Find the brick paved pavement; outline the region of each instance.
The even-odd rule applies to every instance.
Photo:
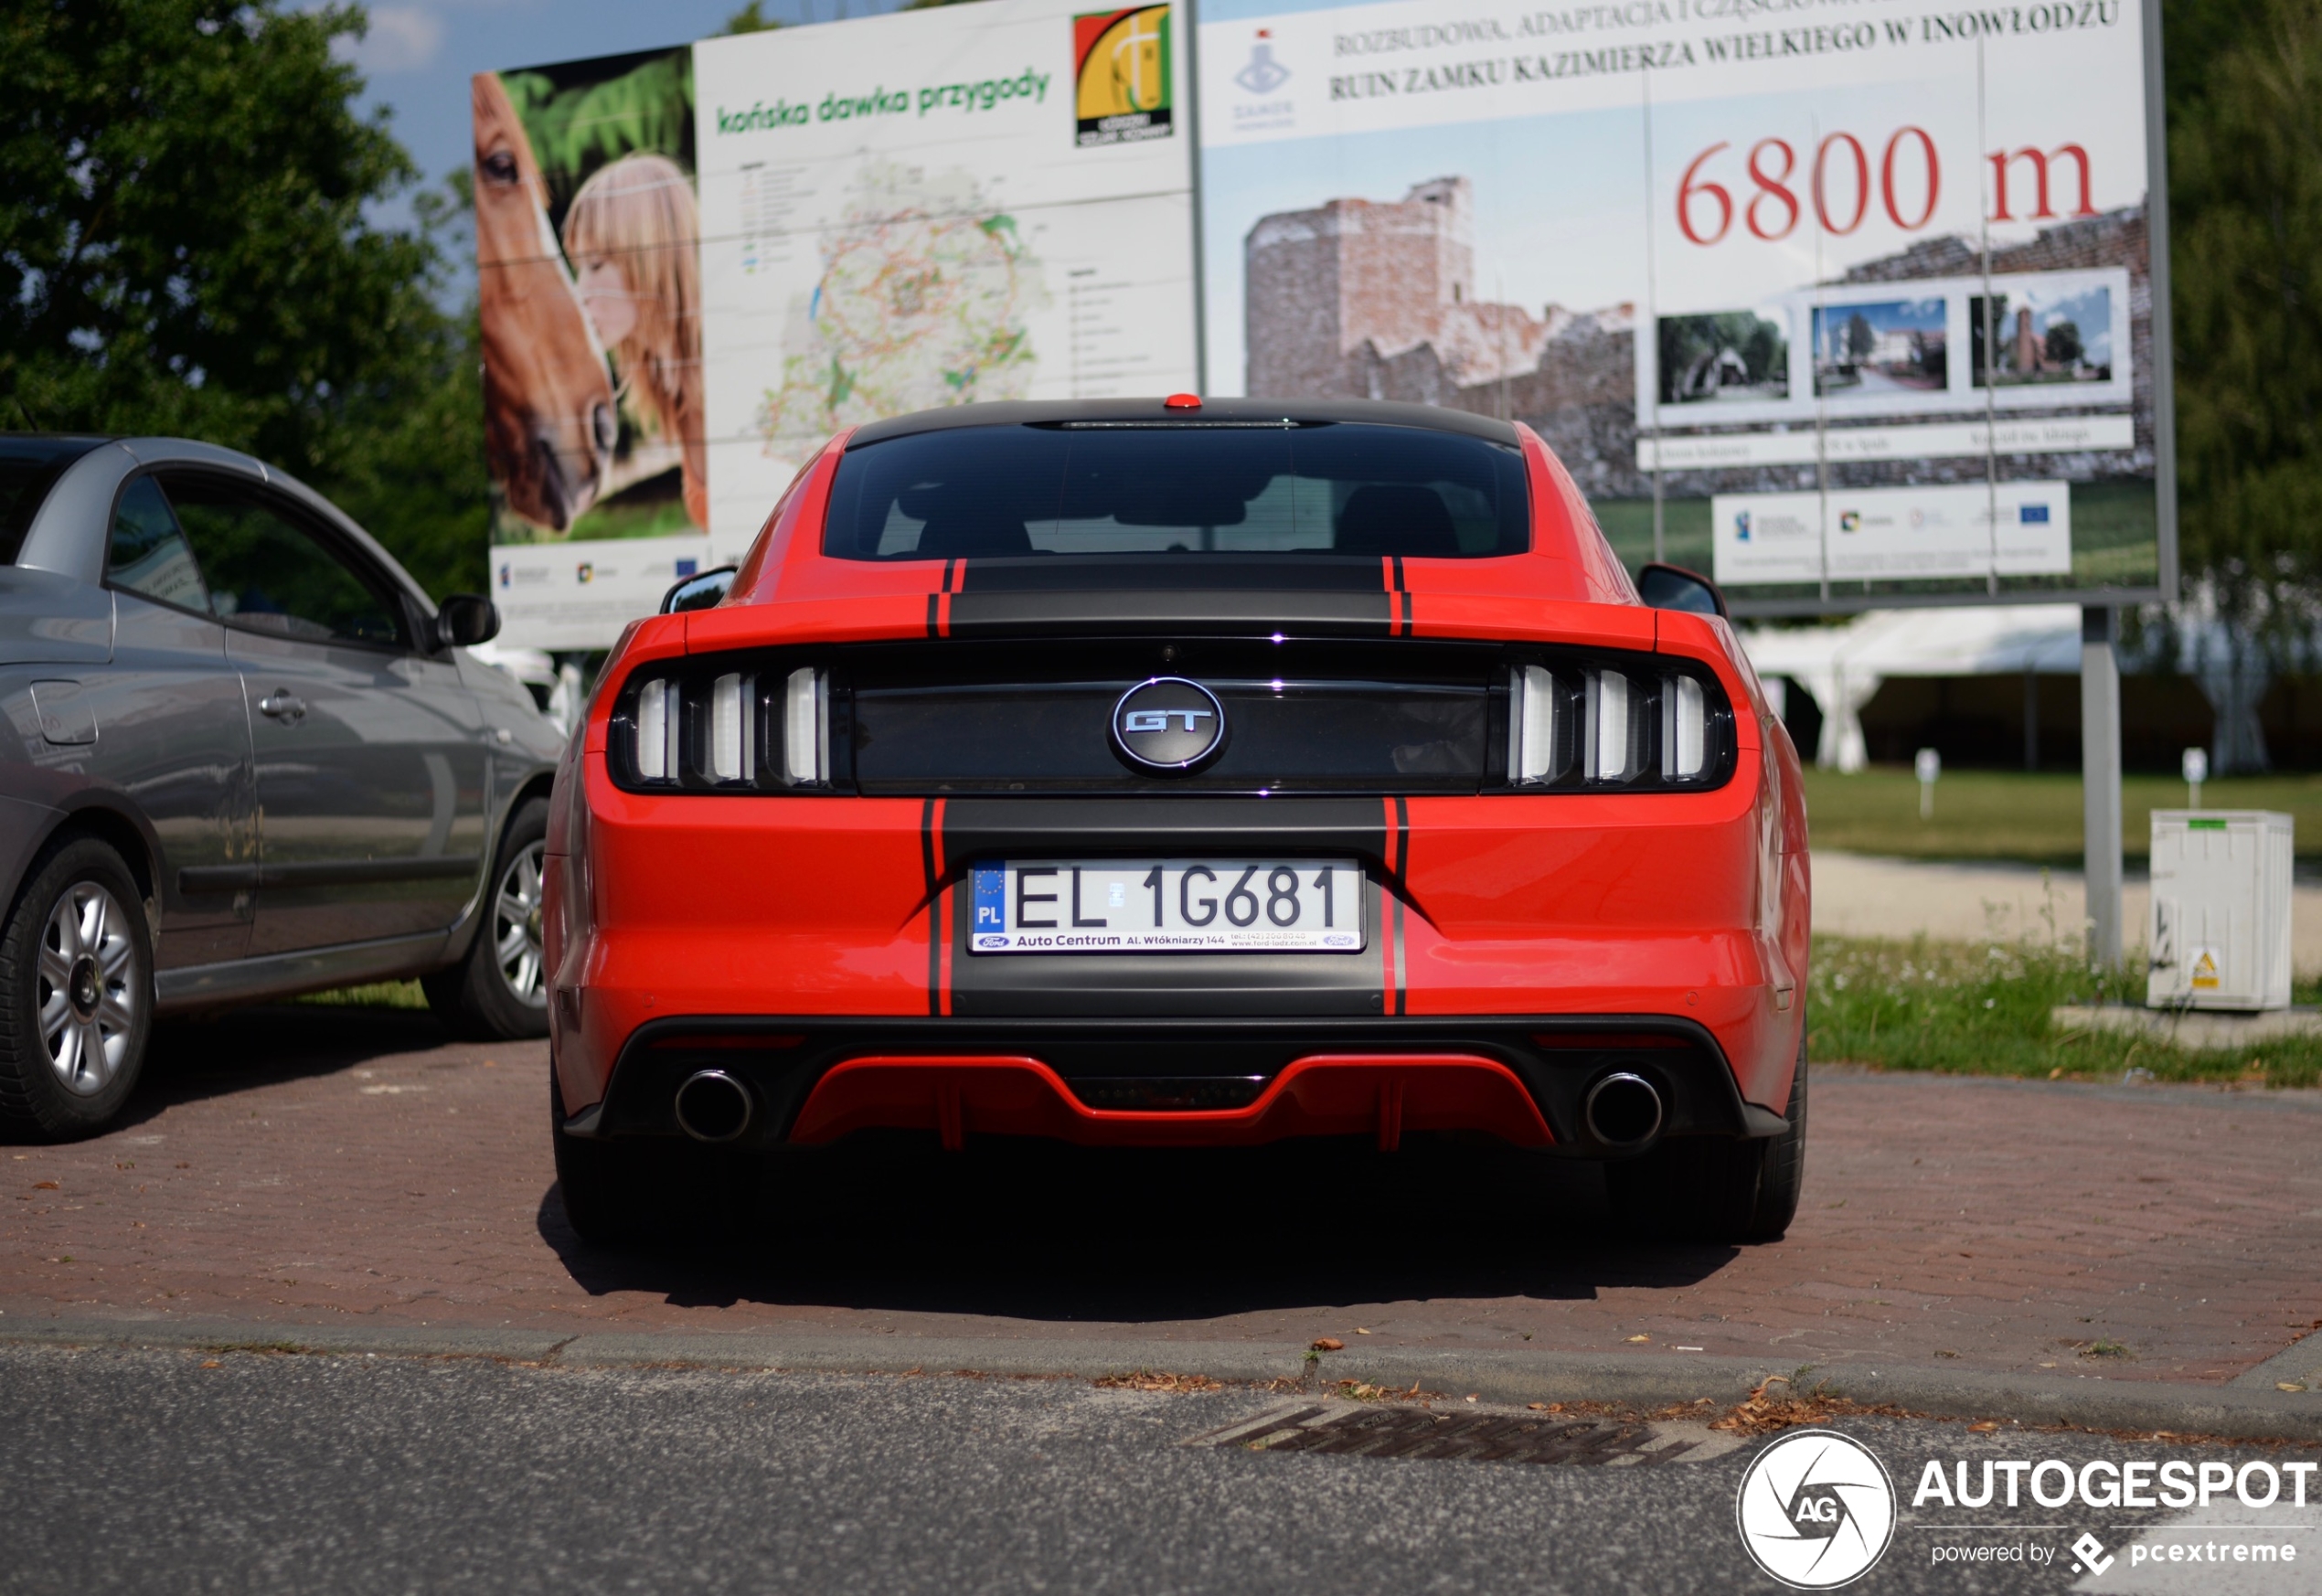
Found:
[[[1607,1231],[1593,1171],[1510,1157],[1348,1154],[1297,1146],[1232,1156],[1100,1158],[1060,1151],[848,1157],[816,1185],[772,1187],[752,1232],[726,1251],[624,1258],[583,1249],[562,1225],[546,1144],[544,1048],[448,1045],[421,1015],[289,1007],[169,1031],[129,1120],[106,1138],[70,1147],[0,1146],[0,1326],[106,1315],[340,1325],[846,1332],[1038,1337],[1117,1335],[1286,1343],[1371,1331],[1369,1345],[1701,1352],[1810,1363],[1879,1361],[2155,1379],[2222,1380],[2285,1347],[2322,1316],[2322,1095],[1818,1073],[1805,1206],[1786,1242],[1749,1250],[1635,1245]]]

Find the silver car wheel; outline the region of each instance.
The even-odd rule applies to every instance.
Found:
[[[85,1097],[103,1091],[126,1062],[143,995],[126,915],[112,893],[100,883],[83,880],[69,885],[48,914],[38,954],[37,997],[40,1027],[52,1069],[66,1090]]]
[[[535,841],[519,850],[505,867],[495,889],[493,931],[496,962],[503,983],[515,999],[535,1009],[546,1007],[541,928],[544,841]]]

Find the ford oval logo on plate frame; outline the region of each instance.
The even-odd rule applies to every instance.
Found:
[[[1188,772],[1213,757],[1223,746],[1226,734],[1225,716],[1220,700],[1205,687],[1190,680],[1174,676],[1152,678],[1129,689],[1115,704],[1111,719],[1112,739],[1116,750],[1134,767],[1158,774]]]

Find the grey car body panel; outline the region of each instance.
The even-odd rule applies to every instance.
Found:
[[[112,509],[122,485],[145,469],[188,466],[243,480],[286,497],[404,597],[415,622],[432,620],[433,601],[378,544],[322,495],[247,455],[185,440],[136,438],[101,443],[64,471],[28,527],[15,566],[0,566],[0,901],[12,903],[32,862],[58,830],[99,809],[144,841],[144,857],[131,862],[154,885],[159,997],[165,1012],[215,1006],[355,981],[419,974],[463,956],[480,922],[496,840],[522,793],[548,786],[562,740],[518,683],[459,651],[372,651],[367,665],[419,736],[406,739],[420,822],[396,853],[427,855],[422,867],[400,872],[390,857],[277,862],[333,865],[346,880],[263,880],[263,804],[250,706],[268,690],[232,645],[250,635],[103,585]],[[270,891],[394,899],[386,913],[311,916],[307,937],[329,937],[328,944],[256,950],[253,932]],[[30,685],[69,682],[95,721],[95,740],[60,746],[42,736]],[[383,891],[362,877],[381,867],[401,878]],[[377,706],[342,706],[367,725],[378,722]],[[440,823],[446,775],[453,793],[448,827]]]
[[[89,779],[131,800],[148,822],[160,847],[154,885],[161,911],[154,963],[159,970],[235,958],[248,951],[255,904],[252,891],[198,888],[199,875],[257,861],[258,848],[250,747],[240,676],[226,655],[226,629],[218,622],[122,591],[116,593],[116,650],[110,668],[85,674],[84,687],[95,708],[97,738],[81,768]]]
[[[439,931],[358,943],[250,957],[230,962],[162,972],[156,979],[156,1012],[166,1015],[201,1011],[331,987],[405,977],[442,966],[454,959],[450,933]]]
[[[0,792],[0,883],[5,883],[8,899],[12,903],[16,886],[24,878],[42,843],[63,816],[54,808]]]
[[[454,664],[396,649],[276,637],[228,629],[227,654],[241,670],[256,771],[263,874],[250,952],[262,955],[442,931],[458,918],[484,868],[486,838],[486,746],[480,710]],[[279,693],[301,706],[295,716],[264,713]]]
[[[110,594],[104,589],[46,570],[0,565],[0,666],[16,664],[102,665],[110,658],[112,643],[113,612]]]

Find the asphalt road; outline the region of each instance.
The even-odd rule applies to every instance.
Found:
[[[1241,1387],[1188,1395],[1101,1389],[1081,1381],[789,1375],[693,1369],[559,1369],[486,1360],[0,1347],[0,1589],[11,1591],[1678,1591],[1776,1589],[1746,1562],[1734,1528],[1735,1491],[1762,1439],[1698,1462],[1584,1467],[1302,1454],[1187,1442],[1295,1399]],[[1912,1511],[1908,1495],[1927,1458],[2180,1456],[2231,1463],[2317,1455],[2020,1431],[1977,1436],[1959,1426],[1866,1420],[1840,1423],[1876,1451],[1903,1493],[1902,1518],[1886,1557],[1855,1590],[1988,1592],[2068,1588],[2071,1540],[2094,1527],[2120,1560],[2085,1588],[2106,1591],[2314,1589],[2306,1569],[2164,1570],[2129,1566],[2136,1525],[2172,1516],[2120,1510]],[[2307,1567],[2322,1574],[2322,1520],[2285,1508],[2192,1537],[2312,1544]],[[2045,1548],[2053,1560],[1937,1565],[1933,1546],[1986,1544]],[[1475,1414],[1455,1398],[1433,1410]]]

